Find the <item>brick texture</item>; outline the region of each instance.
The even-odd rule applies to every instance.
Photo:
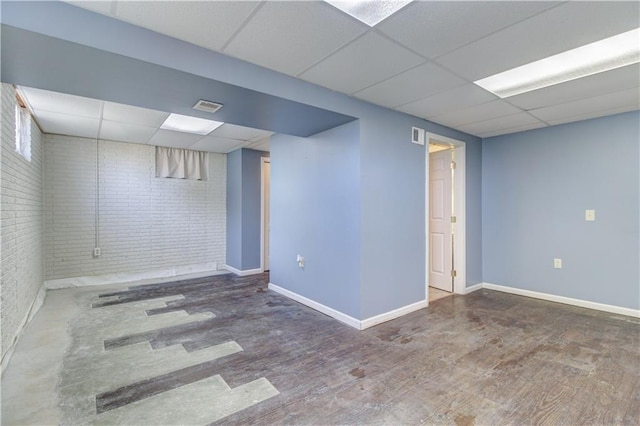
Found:
[[[45,268],[47,280],[119,273],[136,272],[214,262],[222,266],[225,262],[226,231],[226,155],[209,153],[209,181],[155,178],[155,152],[153,146],[105,141],[100,140],[96,151],[96,140],[56,135],[44,135],[45,165]],[[99,193],[98,235],[102,256],[93,258],[93,249],[96,242],[96,197]],[[96,188],[96,157],[98,161],[99,191]]]
[[[0,201],[1,218],[0,222],[1,304],[0,316],[1,330],[2,358],[6,354],[25,321],[43,283],[43,193],[42,170],[42,135],[36,124],[32,120],[32,129],[31,162],[25,160],[15,149],[15,89],[11,85],[1,84]]]

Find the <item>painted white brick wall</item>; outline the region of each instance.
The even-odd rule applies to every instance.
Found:
[[[0,312],[2,356],[4,358],[24,323],[43,283],[43,199],[42,176],[42,136],[38,127],[32,122],[31,162],[27,161],[15,151],[15,89],[11,85],[1,84],[0,204],[1,216],[0,224],[1,304]]]
[[[155,178],[155,150],[153,146],[105,141],[99,141],[99,243],[102,253],[97,259],[92,256],[95,242],[96,158],[96,140],[56,135],[44,135],[45,163],[45,268],[47,280],[146,271],[215,262],[224,266],[226,241],[226,155],[209,153],[209,181],[203,181]]]

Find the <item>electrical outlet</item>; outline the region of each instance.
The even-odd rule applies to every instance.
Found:
[[[94,252],[93,253],[94,257],[99,257],[101,254],[101,249],[99,247],[95,247],[97,248],[94,248]]]
[[[297,257],[297,261],[299,269],[300,268],[304,268],[305,261],[304,257],[298,254]]]
[[[563,268],[562,267],[562,259],[556,258],[554,260],[554,268],[559,269]]]
[[[587,209],[589,210],[585,210],[585,220],[588,221],[595,221],[595,210],[593,210]]]

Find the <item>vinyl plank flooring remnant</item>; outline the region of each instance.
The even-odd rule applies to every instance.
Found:
[[[117,289],[108,293],[97,290],[83,315],[103,309],[133,309],[140,305],[139,315],[147,315],[151,325],[157,317],[176,318],[176,324],[167,323],[163,328],[112,337],[103,344],[107,357],[148,348],[149,356],[161,357],[164,350],[175,351],[177,346],[196,361],[169,368],[148,379],[117,386],[96,395],[97,413],[74,418],[74,423],[283,425],[287,424],[383,424],[387,425],[450,424],[467,425],[528,424],[640,424],[640,321],[632,318],[486,290],[481,290],[465,296],[453,295],[431,302],[429,307],[360,332],[316,311],[266,289],[270,278],[268,273],[239,278],[233,274]],[[198,352],[231,343],[242,349],[225,356],[198,359]],[[194,317],[192,323],[179,319],[178,313]],[[73,394],[66,399],[73,405]],[[67,395],[75,390],[65,387]]]

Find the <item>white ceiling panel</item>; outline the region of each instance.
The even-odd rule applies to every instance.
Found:
[[[640,11],[640,2],[567,2],[465,46],[438,58],[438,62],[454,72],[472,81],[568,50],[639,27],[638,18]]]
[[[46,133],[66,135],[90,138],[96,138],[98,135],[99,124],[100,120],[96,118],[91,118],[53,112],[48,111],[34,110],[34,113],[42,131]]]
[[[266,137],[272,133],[268,131],[229,124],[227,123],[218,128],[209,135],[214,136],[220,138],[235,139],[240,140],[252,140],[256,138],[260,139]]]
[[[26,87],[20,87],[18,91],[25,95],[26,99],[32,110],[55,112],[61,114],[69,114],[77,116],[100,119],[102,101],[93,99],[54,92]]]
[[[628,66],[548,87],[508,98],[508,102],[527,110],[553,105],[596,96],[629,88],[640,86],[640,63]]]
[[[248,148],[263,151],[267,151],[267,153],[270,149],[270,137],[266,138],[252,142],[244,147]]]
[[[260,3],[256,1],[118,1],[116,9],[116,17],[133,24],[148,29],[213,50],[220,50]]]
[[[425,61],[424,59],[399,45],[374,32],[369,32],[363,36],[303,73],[300,77],[311,82],[343,92],[351,94],[409,69]]]
[[[170,113],[143,108],[136,107],[128,105],[104,102],[103,119],[107,120],[133,124],[140,126],[159,127],[165,120]]]
[[[210,135],[205,137],[195,144],[190,147],[190,149],[210,152],[223,153],[227,153],[244,146],[248,144],[248,142],[235,139],[231,139],[218,137]]]
[[[525,112],[519,113],[487,120],[465,125],[459,127],[460,130],[475,135],[485,134],[490,132],[494,132],[526,125],[538,124],[541,126],[547,125],[536,118]]]
[[[446,1],[417,1],[404,8],[381,23],[376,28],[402,44],[429,58],[434,58],[542,11],[561,3],[557,2],[526,2]]]
[[[536,123],[528,124],[507,129],[505,129],[489,132],[483,134],[479,134],[480,137],[485,138],[497,136],[512,133],[519,132],[536,129],[544,127],[547,127],[547,124],[540,122]]]
[[[198,135],[167,130],[161,129],[154,134],[148,142],[148,144],[152,145],[179,148],[188,148],[190,147],[203,138],[202,135]]]
[[[420,99],[439,92],[445,91],[454,87],[463,85],[466,81],[447,71],[433,63],[430,62],[419,66],[355,93],[354,96],[380,105],[392,108],[401,105]]]
[[[640,94],[638,88],[633,88],[616,92],[562,104],[536,109],[529,111],[533,115],[547,122],[556,121],[563,118],[576,116],[614,109],[628,107],[638,109],[640,108]]]
[[[637,106],[630,105],[625,107],[618,107],[613,109],[596,111],[596,112],[585,113],[577,115],[551,120],[547,121],[551,125],[556,125],[568,123],[578,121],[602,117],[617,114],[639,110]]]
[[[90,0],[80,0],[78,1],[64,1],[67,3],[89,10],[106,15],[110,14],[115,6],[116,1],[98,0],[88,1]]]
[[[459,110],[453,111],[449,113],[432,118],[431,120],[440,124],[452,126],[458,128],[463,125],[492,119],[505,116],[519,113],[521,110],[501,100],[497,100]]]
[[[398,107],[397,110],[423,118],[428,118],[448,113],[457,110],[463,109],[498,99],[496,96],[474,84],[467,84],[462,86]]]
[[[124,142],[146,144],[158,129],[155,127],[141,126],[127,123],[103,120],[100,129],[100,139]]]
[[[296,75],[303,71],[366,31],[367,27],[323,2],[292,1],[266,2],[225,48],[223,52],[250,62],[291,75]]]

